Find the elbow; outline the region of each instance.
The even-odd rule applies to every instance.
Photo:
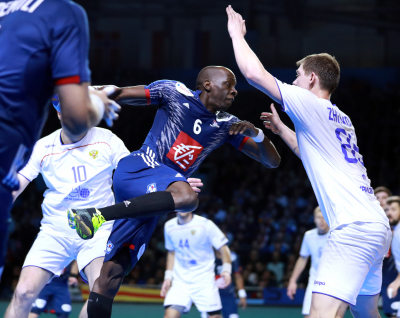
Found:
[[[270,169],[273,169],[278,168],[281,162],[281,158],[278,154],[273,160],[269,160],[268,162],[264,163],[264,166]]]

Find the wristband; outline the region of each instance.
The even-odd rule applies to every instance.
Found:
[[[105,110],[105,106],[102,100],[99,96],[89,93],[92,104],[100,114],[100,118],[103,118]]]
[[[246,293],[245,289],[240,289],[239,291],[238,289],[238,294],[239,298],[245,298],[247,297],[247,293]]]
[[[172,280],[173,276],[173,271],[171,270],[166,270],[165,273],[164,280],[168,279],[171,280]]]
[[[221,274],[223,272],[228,272],[230,275],[232,271],[232,265],[229,263],[224,263],[222,266]]]
[[[257,128],[258,132],[258,135],[256,137],[252,137],[252,138],[255,142],[259,143],[263,141],[265,136],[264,135],[263,131],[261,129]]]
[[[79,274],[72,274],[72,273],[68,276],[73,277],[78,279],[79,278]]]

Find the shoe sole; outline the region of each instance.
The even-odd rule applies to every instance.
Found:
[[[92,233],[89,227],[87,226],[79,215],[75,215],[75,219],[76,229],[79,229],[83,234],[87,236],[87,238],[83,238],[78,232],[78,235],[83,239],[88,239],[92,238]]]

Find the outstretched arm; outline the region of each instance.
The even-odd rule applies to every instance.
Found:
[[[249,46],[244,38],[246,31],[245,22],[240,14],[236,13],[230,5],[226,10],[228,17],[228,31],[232,41],[236,60],[241,72],[250,84],[265,93],[278,103],[282,102],[280,91],[274,77],[265,69],[258,58]]]
[[[261,130],[257,128],[251,123],[247,121],[239,121],[231,125],[229,133],[230,135],[234,135],[241,134],[247,137],[250,137],[246,142],[241,150],[244,153],[250,157],[260,162],[265,166],[269,168],[275,168],[279,166],[281,159],[275,147],[271,141],[265,136]]]
[[[140,86],[118,87],[114,85],[116,92],[109,97],[114,100],[119,104],[122,105],[141,106],[150,104],[150,98],[149,93],[145,91],[145,86],[141,85]],[[102,90],[105,86],[94,86],[94,88],[98,90]]]
[[[296,133],[293,131],[282,122],[273,104],[271,104],[271,109],[272,113],[267,112],[263,112],[260,118],[264,121],[264,125],[266,128],[271,130],[274,134],[278,134],[292,150],[297,156],[301,159],[300,153],[297,140]]]

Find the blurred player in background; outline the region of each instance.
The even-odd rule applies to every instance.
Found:
[[[105,113],[108,119],[116,118],[113,108],[119,107],[106,98],[106,92],[87,93],[90,80],[90,71],[88,67],[88,30],[86,13],[80,6],[71,1],[63,0],[33,0],[31,1],[19,1],[1,2],[0,19],[1,30],[0,35],[0,104],[0,269],[0,277],[3,268],[7,242],[7,225],[12,202],[12,191],[20,189],[16,172],[25,165],[31,154],[35,142],[39,139],[48,111],[48,104],[55,88],[57,90],[63,103],[63,125],[70,135],[76,136],[85,132],[91,127],[97,125]]]
[[[302,315],[308,318],[310,313],[312,294],[312,288],[314,284],[319,262],[324,248],[328,239],[329,233],[329,227],[324,219],[320,208],[318,206],[314,211],[314,221],[317,228],[307,231],[305,234],[302,243],[299,257],[296,263],[292,274],[290,278],[287,290],[287,294],[290,299],[293,300],[297,289],[297,281],[307,264],[309,258],[311,255],[311,264],[308,283],[303,302]]]
[[[219,293],[221,298],[222,308],[222,316],[225,318],[239,318],[238,311],[238,307],[236,301],[236,299],[235,286],[238,288],[239,304],[244,310],[247,306],[247,296],[246,292],[244,288],[244,279],[242,275],[242,269],[240,265],[239,258],[237,254],[231,251],[231,259],[232,267],[233,279],[230,285],[225,288],[220,288]],[[221,276],[223,268],[223,262],[220,251],[216,251],[216,256],[215,269],[216,279],[218,280]]]
[[[33,304],[28,318],[37,318],[42,313],[53,313],[59,318],[68,318],[72,309],[71,304],[71,297],[69,289],[69,286],[76,286],[78,283],[78,279],[79,273],[76,261],[74,261],[69,265],[67,266],[59,277],[55,277],[49,284],[44,287]]]
[[[365,318],[379,318],[378,302],[382,281],[382,260],[389,249],[392,235],[387,217],[373,193],[362,156],[359,151],[355,130],[349,117],[330,101],[331,95],[338,85],[340,78],[340,67],[335,58],[328,54],[320,54],[310,55],[297,62],[297,77],[292,85],[285,84],[272,76],[264,67],[245,41],[246,28],[244,19],[229,6],[227,10],[228,19],[228,30],[232,41],[237,63],[242,73],[250,84],[261,90],[282,106],[282,110],[287,113],[295,125],[296,133],[282,123],[273,105],[271,105],[271,113],[262,113],[261,117],[266,127],[282,138],[302,161],[325,219],[330,227],[330,234],[319,264],[313,287],[312,303],[310,314],[310,318],[336,318],[343,317],[349,304],[353,316]]]
[[[164,226],[165,246],[168,251],[165,276],[161,291],[161,296],[166,297],[164,302],[165,312],[164,318],[179,318],[181,314],[187,313],[190,309],[193,302],[200,312],[206,312],[208,317],[221,318],[221,300],[218,287],[225,288],[230,285],[232,268],[230,251],[227,245],[228,240],[221,230],[209,219],[190,213],[178,213],[176,217],[168,221]],[[222,261],[221,276],[216,282],[214,272],[215,256],[213,248],[220,253]]]
[[[159,107],[152,127],[141,149],[124,158],[115,172],[113,182],[116,199],[118,204],[104,208],[78,209],[69,211],[75,220],[78,234],[85,239],[90,238],[105,220],[116,220],[108,242],[109,247],[101,273],[89,297],[88,313],[90,318],[110,318],[113,300],[125,276],[137,263],[147,246],[158,220],[158,216],[170,212],[189,212],[195,210],[198,204],[197,196],[187,183],[186,178],[190,176],[213,150],[227,143],[270,168],[278,167],[281,159],[274,146],[264,134],[252,124],[246,121],[241,121],[236,117],[226,112],[237,96],[235,75],[227,67],[205,67],[199,74],[196,83],[196,91],[189,90],[185,85],[179,82],[168,80],[157,81],[147,86],[136,86],[117,89],[116,101],[121,104],[136,105],[155,105]]]
[[[112,190],[112,174],[121,159],[129,154],[128,150],[120,139],[110,131],[102,128],[95,127],[77,136],[70,134],[61,120],[62,128],[38,141],[28,163],[18,174],[20,190],[13,192],[14,199],[26,188],[29,183],[41,173],[48,189],[44,193],[44,200],[42,205],[43,217],[40,231],[25,260],[17,286],[5,318],[23,318],[28,316],[32,304],[38,294],[53,276],[59,276],[67,265],[76,259],[80,273],[83,279],[89,283],[91,290],[95,280],[99,276],[105,253],[107,241],[112,228],[112,222],[106,223],[98,232],[94,239],[90,241],[81,240],[74,230],[67,224],[73,220],[68,220],[64,211],[70,207],[82,207],[95,205],[108,206],[115,202]],[[59,119],[62,120],[61,108],[56,97],[54,103]],[[86,303],[79,317],[87,317]]]
[[[393,282],[396,278],[398,274],[393,256],[390,248],[388,252],[384,257],[382,269],[382,285],[381,292],[383,308],[384,313],[388,317],[396,317],[397,313],[397,310],[392,308],[392,304],[396,302],[400,301],[400,294],[396,295],[396,297],[389,298],[387,292],[389,284]],[[383,186],[380,186],[374,189],[374,193],[388,217],[390,223],[389,210],[388,205],[385,203],[388,197],[392,196],[392,192],[388,188]]]
[[[398,290],[400,286],[400,228],[399,224],[400,218],[400,196],[392,196],[386,199],[387,209],[387,214],[390,223],[393,228],[393,238],[391,246],[391,251],[394,259],[397,272],[397,277],[391,282],[387,288],[387,294],[390,300],[394,298],[398,295]],[[400,317],[400,309],[397,314],[397,317]]]

